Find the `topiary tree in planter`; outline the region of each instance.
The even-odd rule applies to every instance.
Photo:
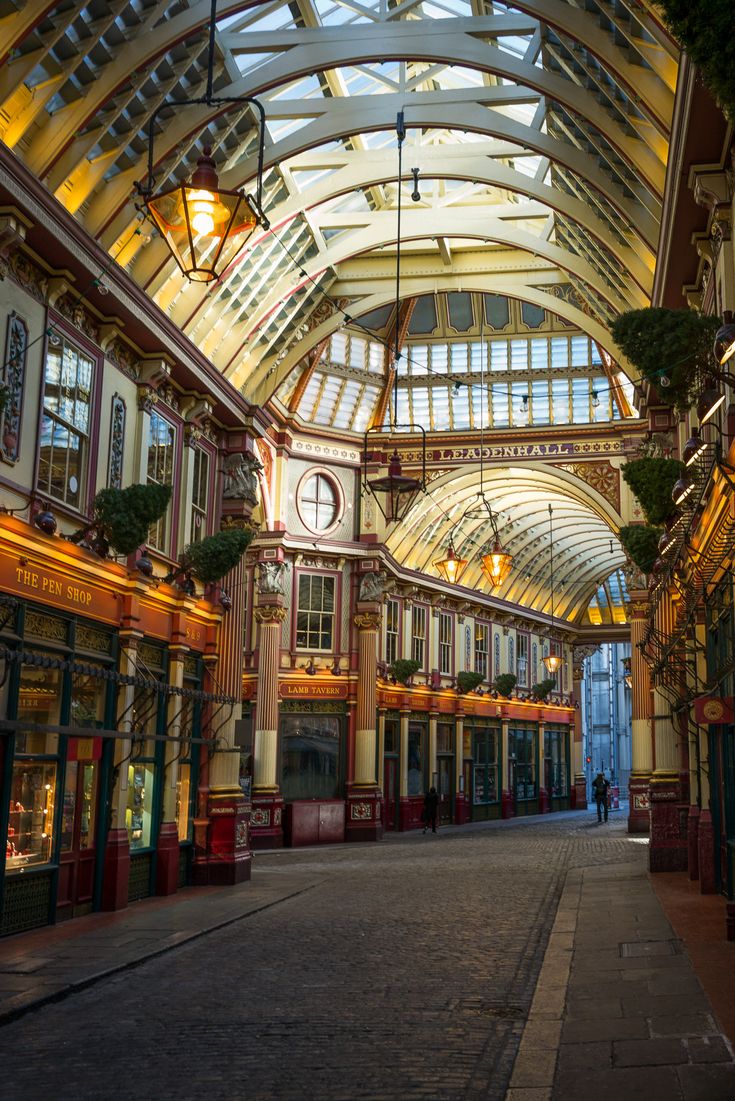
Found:
[[[255,532],[234,528],[227,528],[185,547],[181,557],[180,567],[174,576],[181,573],[194,576],[205,585],[219,581],[237,565],[253,538]]]
[[[465,694],[474,690],[483,682],[483,674],[470,671],[462,671],[457,674],[457,691],[461,694]]]
[[[714,336],[722,322],[714,317],[702,315],[692,310],[651,307],[621,313],[612,324],[611,331],[613,338],[626,356],[648,381],[656,387],[662,402],[684,412],[694,403],[702,375],[713,371],[712,350]]]
[[[659,5],[670,29],[691,60],[695,63],[704,81],[729,119],[735,122],[735,74],[730,46],[733,27],[733,13],[732,0],[659,0]]]
[[[389,670],[391,674],[397,681],[405,686],[408,686],[412,677],[419,669],[420,665],[417,661],[410,659],[397,659],[390,665]]]
[[[164,515],[171,496],[171,486],[134,484],[123,489],[107,488],[99,491],[94,499],[92,519],[87,525],[70,536],[71,541],[77,543],[85,542],[89,547],[102,556],[107,555],[111,547],[117,554],[128,556],[147,541],[150,526]]]
[[[504,697],[509,698],[518,681],[516,675],[509,673],[504,674],[499,674],[495,679],[493,683],[493,688],[500,695]]]
[[[619,532],[619,539],[630,558],[641,571],[646,574],[650,573],[653,565],[659,554],[658,546],[665,529],[648,525],[637,524],[622,527]]]
[[[639,501],[648,523],[655,526],[663,523],[676,510],[671,495],[675,483],[679,479],[684,468],[682,463],[675,459],[657,458],[642,458],[629,461],[621,467],[623,477]]]
[[[545,679],[533,685],[530,693],[539,700],[542,701],[546,700],[556,684],[556,678],[545,678]]]

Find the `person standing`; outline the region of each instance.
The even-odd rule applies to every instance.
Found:
[[[597,812],[598,823],[603,822],[603,809],[604,811],[604,822],[608,822],[608,800],[607,796],[610,783],[605,777],[603,771],[598,771],[596,778],[592,783],[592,789],[595,797]]]
[[[430,825],[432,832],[436,833],[437,817],[439,797],[435,787],[432,786],[429,790],[424,799],[424,805],[422,817],[424,822],[424,826],[423,833],[425,834]]]

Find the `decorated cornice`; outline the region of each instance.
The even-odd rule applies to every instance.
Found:
[[[253,614],[257,623],[262,624],[281,624],[285,619],[288,613],[288,609],[280,605],[273,604],[256,607]]]

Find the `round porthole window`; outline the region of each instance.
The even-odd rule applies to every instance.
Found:
[[[334,527],[339,519],[341,508],[341,496],[334,482],[323,473],[312,473],[303,480],[298,497],[299,510],[304,524],[314,532],[324,533]]]

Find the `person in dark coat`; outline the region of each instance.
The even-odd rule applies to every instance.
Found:
[[[610,784],[604,775],[600,770],[592,784],[592,788],[596,802],[598,823],[603,822],[603,810],[604,812],[604,822],[608,822],[608,802],[607,795]]]
[[[432,832],[437,833],[437,817],[439,798],[436,788],[432,786],[426,795],[424,801],[423,815],[424,827],[423,832],[425,833],[430,825]]]

